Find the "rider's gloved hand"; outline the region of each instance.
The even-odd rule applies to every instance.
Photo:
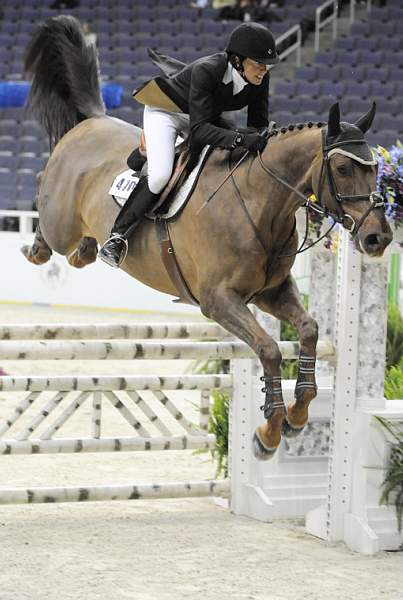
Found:
[[[263,151],[267,143],[267,139],[261,135],[255,133],[250,134],[246,134],[241,144],[243,147],[252,152]]]
[[[235,137],[234,141],[231,147],[233,150],[237,147],[243,147],[248,150],[254,152],[261,151],[266,147],[267,140],[264,136],[257,133],[247,133],[245,134],[238,132]]]

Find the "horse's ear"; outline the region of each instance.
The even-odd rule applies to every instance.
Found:
[[[355,124],[362,132],[364,134],[368,131],[372,124],[376,111],[376,103],[374,102],[373,101],[372,106],[366,114],[357,120]]]
[[[337,136],[340,132],[340,108],[338,102],[331,106],[329,110],[328,125],[328,131],[327,133],[328,137],[332,137]]]

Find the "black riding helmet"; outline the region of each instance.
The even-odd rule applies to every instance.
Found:
[[[264,64],[274,64],[279,62],[279,58],[276,51],[276,47],[274,38],[270,30],[266,27],[257,23],[250,22],[246,23],[242,23],[233,30],[229,37],[225,51],[229,54],[233,54],[250,58]]]

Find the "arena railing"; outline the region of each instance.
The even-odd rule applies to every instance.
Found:
[[[18,219],[19,224],[18,231],[21,235],[32,234],[34,230],[33,225],[33,221],[39,217],[38,212],[36,211],[9,210],[0,210],[0,223],[4,218],[9,217]],[[0,231],[3,229],[0,225]]]
[[[357,4],[356,0],[350,0],[350,22],[352,25],[355,21],[355,17],[356,5]],[[366,10],[368,14],[371,10],[372,6],[372,0],[366,0]]]
[[[320,6],[316,8],[315,19],[315,40],[314,44],[315,52],[319,52],[320,46],[320,33],[323,28],[329,24],[333,22],[333,39],[335,39],[337,34],[337,19],[338,15],[337,12],[338,4],[337,0],[328,0]],[[330,6],[334,7],[332,13],[328,16],[323,15]]]
[[[286,57],[294,52],[296,53],[296,66],[299,67],[301,66],[301,56],[302,34],[301,28],[299,24],[292,27],[282,34],[276,39],[276,44],[279,48],[283,42],[295,37],[296,38],[294,42],[291,42],[290,46],[286,47],[284,51],[280,51],[279,55],[281,60],[285,59]]]

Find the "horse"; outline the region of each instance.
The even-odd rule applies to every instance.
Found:
[[[309,205],[312,193],[318,201],[312,207],[349,230],[357,249],[371,257],[380,257],[392,239],[392,232],[385,218],[382,199],[376,193],[376,161],[368,159],[369,148],[364,137],[374,118],[375,104],[353,124],[340,120],[340,106],[336,103],[330,108],[327,123],[308,123],[272,130],[264,152],[245,156],[233,170],[230,152],[216,148],[211,152],[188,203],[178,218],[169,224],[171,239],[182,274],[203,315],[215,321],[250,346],[260,360],[263,369],[264,419],[254,432],[253,453],[257,459],[265,460],[273,456],[283,436],[293,436],[302,431],[308,419],[309,404],[316,395],[315,362],[318,327],[303,305],[291,270],[298,248],[295,214],[300,207]],[[107,237],[119,209],[107,193],[115,176],[126,169],[126,158],[139,143],[141,130],[126,122],[106,115],[101,96],[96,50],[85,43],[79,23],[72,17],[60,16],[47,20],[37,31],[26,48],[25,67],[32,82],[28,106],[51,140],[51,153],[44,172],[40,175],[36,202],[39,213],[39,227],[33,245],[24,249],[25,256],[33,263],[40,264],[48,260],[53,251],[65,256],[71,265],[81,267],[96,260],[97,248]],[[173,295],[178,294],[161,259],[154,222],[145,220],[129,241],[129,249],[121,268],[132,277],[157,290]],[[249,303],[297,328],[300,344],[300,354],[294,401],[287,408],[283,402],[280,371],[282,357],[277,343],[266,333],[249,308]]]

